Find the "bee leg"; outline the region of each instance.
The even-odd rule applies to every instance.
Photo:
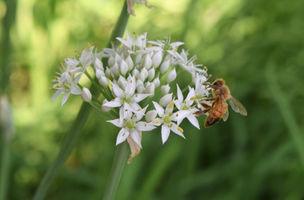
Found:
[[[202,100],[204,101],[218,101],[219,98],[206,98],[204,99]]]
[[[209,112],[212,108],[214,106],[210,106],[206,104],[202,105],[207,108],[206,109],[197,111],[193,113],[194,115],[199,116],[203,114],[205,114]]]

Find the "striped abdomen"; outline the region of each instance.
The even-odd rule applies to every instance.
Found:
[[[226,111],[227,111],[228,106],[226,102],[224,101],[219,100],[216,104],[215,106],[208,116],[205,121],[205,126],[206,128],[211,126],[213,125],[221,119]]]

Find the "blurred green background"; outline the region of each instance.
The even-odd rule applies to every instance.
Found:
[[[148,40],[162,39],[171,34],[171,41],[185,41],[184,49],[189,48],[190,55],[197,55],[199,63],[206,65],[213,76],[224,78],[232,93],[247,109],[248,116],[244,117],[230,110],[230,116],[227,122],[222,121],[208,129],[203,128],[204,116],[200,117],[201,130],[198,130],[185,120],[182,125],[185,132],[186,140],[172,133],[165,145],[161,144],[160,129],[143,135],[143,149],[130,165],[126,165],[115,199],[282,199],[295,200],[304,198],[303,116],[304,87],[304,1],[294,0],[285,1],[269,0],[246,1],[242,0],[149,0],[148,3],[157,7],[149,9],[142,5],[134,5],[136,17],[130,16],[127,27],[130,32],[143,33],[148,31]],[[52,79],[59,63],[65,58],[74,56],[74,51],[81,52],[88,42],[101,49],[105,47],[123,4],[123,0],[6,0],[0,0],[0,36],[1,46],[0,75],[2,92],[7,89],[14,115],[15,134],[10,147],[11,158],[8,191],[8,199],[31,199],[38,185],[46,171],[58,154],[64,135],[71,125],[77,114],[81,104],[81,97],[70,97],[67,103],[62,107],[60,98],[51,104],[51,98],[55,91],[50,89]],[[109,123],[97,112],[93,110],[75,148],[50,189],[46,199],[100,199],[103,194],[116,149],[115,144],[118,129]],[[189,82],[180,78],[181,85]],[[10,77],[7,73],[5,69],[9,69]]]

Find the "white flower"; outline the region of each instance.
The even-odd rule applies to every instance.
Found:
[[[93,45],[92,47],[91,47],[87,50],[84,49],[82,52],[81,56],[80,56],[79,60],[81,63],[83,67],[83,71],[84,71],[86,67],[90,66],[94,60],[94,56],[92,51],[94,47]]]
[[[194,113],[199,110],[193,106],[192,106],[195,99],[195,93],[194,89],[189,87],[189,92],[185,100],[184,99],[183,95],[178,85],[177,84],[178,99],[174,101],[175,104],[178,109],[179,110],[183,110],[188,112],[189,113],[185,116],[189,121],[190,123],[199,129],[200,129],[199,124],[199,123],[196,117],[193,113]]]
[[[175,123],[172,121],[180,121],[180,119],[183,119],[185,114],[188,114],[183,111],[179,111],[175,113],[172,113],[174,105],[174,104],[173,100],[166,108],[165,110],[158,104],[159,103],[153,102],[155,108],[160,118],[160,119],[157,118],[155,119],[153,124],[158,126],[161,125],[161,129],[162,141],[163,145],[167,140],[170,134],[170,131],[172,131],[178,135],[179,135],[184,138],[185,138],[183,134],[183,129],[180,127]]]
[[[122,128],[119,132],[117,137],[116,144],[117,145],[125,141],[129,136],[141,147],[141,139],[138,131],[148,131],[152,130],[156,127],[151,124],[146,122],[140,121],[144,115],[132,114],[134,115],[128,116],[127,114],[127,117],[122,119],[123,118],[120,118],[112,120],[106,121],[113,124],[118,127]],[[147,108],[143,108],[143,114]]]
[[[135,93],[136,85],[136,81],[134,75],[128,82],[128,83],[125,88],[125,90],[123,90],[116,84],[112,83],[113,91],[114,95],[115,93],[116,98],[109,102],[103,105],[113,107],[120,107],[122,106],[124,102],[130,105],[132,109],[136,110],[141,107],[137,103],[149,96],[151,94],[133,94]]]
[[[56,77],[55,80],[57,83],[52,86],[53,89],[58,89],[52,98],[52,102],[53,101],[59,97],[60,95],[65,93],[64,97],[63,97],[61,106],[63,106],[67,100],[70,94],[80,95],[81,94],[81,90],[78,88],[77,84],[83,74],[83,73],[78,74],[74,79],[74,75],[69,71],[67,71],[62,73],[60,78]]]

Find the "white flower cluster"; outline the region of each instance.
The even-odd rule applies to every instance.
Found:
[[[65,94],[62,101],[62,105],[66,102],[70,94],[81,95],[84,101],[89,102],[91,105],[105,113],[115,117],[108,121],[121,129],[118,134],[116,144],[117,145],[127,140],[130,146],[132,153],[130,159],[138,154],[141,147],[142,132],[149,131],[161,126],[161,133],[162,143],[166,143],[171,131],[184,138],[183,129],[179,126],[186,117],[191,124],[199,129],[199,123],[194,113],[203,108],[201,104],[202,99],[209,95],[209,91],[205,84],[207,73],[205,69],[200,68],[202,65],[195,64],[196,57],[195,56],[188,59],[188,52],[183,49],[179,54],[178,49],[184,43],[180,42],[170,43],[169,37],[164,41],[147,41],[147,34],[145,33],[137,37],[130,35],[127,30],[127,37],[125,40],[121,38],[116,38],[123,44],[118,48],[115,47],[103,49],[99,54],[93,46],[86,50],[84,50],[80,56],[76,54],[76,58],[69,58],[65,60],[65,64],[61,64],[60,71],[52,82],[56,83],[51,87],[57,90],[52,100],[54,100],[62,94]],[[188,93],[185,99],[177,82],[177,93],[170,92],[170,86],[174,85],[178,70],[192,75],[194,87],[188,87]],[[102,95],[101,97],[92,97],[91,92],[79,84],[79,80],[84,73],[91,79]],[[86,70],[87,66],[93,66],[98,83],[92,78]],[[107,58],[107,63],[102,63],[100,58]]]

